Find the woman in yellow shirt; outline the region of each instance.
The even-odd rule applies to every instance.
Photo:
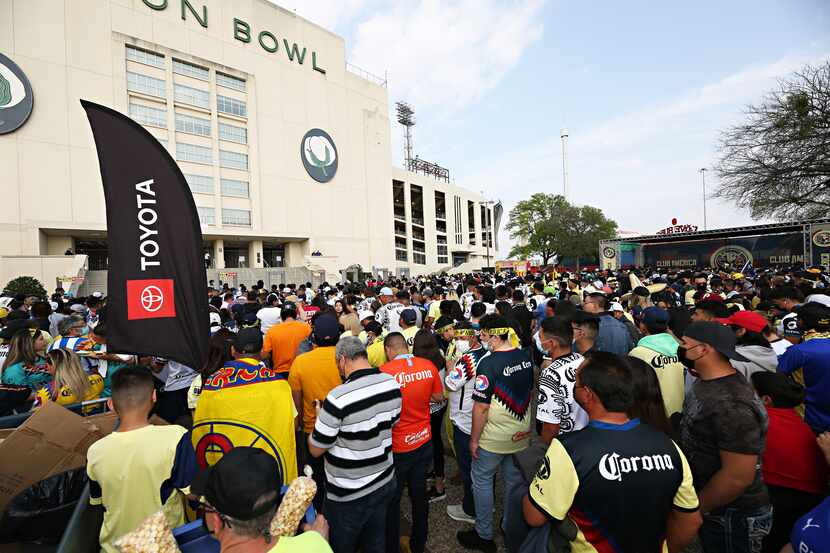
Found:
[[[53,401],[63,406],[71,405],[83,401],[89,401],[99,398],[104,388],[104,379],[97,373],[88,374],[84,371],[81,365],[79,356],[73,351],[62,349],[56,349],[49,352],[46,357],[47,369],[53,376],[53,380],[46,386],[36,391],[36,398],[35,407],[39,407],[49,401]]]

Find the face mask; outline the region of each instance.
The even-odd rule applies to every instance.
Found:
[[[547,355],[548,352],[543,348],[540,336],[540,333],[537,332],[534,336],[534,342],[536,347],[538,351],[544,355]]]
[[[677,353],[678,359],[689,371],[693,376],[699,376],[699,373],[695,369],[695,362],[697,359],[693,360],[688,358],[687,355],[689,349],[679,345]]]
[[[470,343],[465,340],[456,340],[455,345],[455,349],[457,353],[462,355],[470,350]]]
[[[482,344],[483,348],[487,351],[492,351],[492,347],[490,343],[488,342],[482,342]]]
[[[89,326],[88,325],[81,328],[81,335],[85,335],[89,334],[90,330]]]

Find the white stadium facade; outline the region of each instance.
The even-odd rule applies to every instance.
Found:
[[[105,287],[108,243],[103,189],[93,137],[79,99],[91,100],[127,114],[156,137],[176,161],[191,188],[202,225],[204,256],[209,278],[235,282],[258,277],[270,283],[341,277],[343,271],[417,275],[458,267],[479,269],[495,260],[501,205],[451,183],[446,169],[415,159],[404,170],[394,166],[390,134],[403,131],[391,117],[386,81],[347,64],[344,39],[266,0],[0,0],[0,191],[4,200],[0,215],[0,280],[26,273],[41,279],[47,288],[73,280],[87,291]]]

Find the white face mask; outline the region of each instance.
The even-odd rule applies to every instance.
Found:
[[[490,343],[488,342],[482,342],[482,347],[487,351],[492,351],[492,347]]]
[[[465,340],[456,340],[455,344],[455,348],[456,352],[462,355],[470,350],[470,343]]]

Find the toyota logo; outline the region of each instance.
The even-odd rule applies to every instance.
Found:
[[[142,307],[148,312],[156,312],[164,305],[164,296],[160,288],[154,285],[148,285],[140,292],[140,299]]]

